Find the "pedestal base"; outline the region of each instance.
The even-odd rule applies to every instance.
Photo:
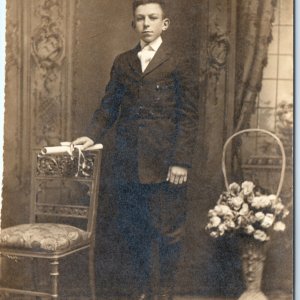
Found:
[[[246,288],[245,292],[242,294],[238,300],[268,300],[267,298],[261,290],[261,286],[262,278],[263,274],[264,262],[266,258],[266,250],[267,244],[250,239],[243,239],[241,244],[243,269],[243,272]]]
[[[238,300],[268,300],[268,298],[260,291],[245,291],[239,298]]]

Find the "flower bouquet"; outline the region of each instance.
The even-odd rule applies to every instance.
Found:
[[[245,238],[241,239],[241,247],[244,276],[246,286],[246,290],[238,300],[268,300],[261,290],[261,285],[264,261],[266,257],[266,243],[270,238],[272,232],[284,231],[286,226],[283,220],[289,213],[279,197],[283,185],[286,163],[286,157],[282,142],[276,135],[268,131],[260,129],[245,129],[234,134],[227,140],[223,148],[222,167],[223,174],[226,187],[226,191],[222,192],[214,208],[209,210],[208,215],[209,220],[206,229],[213,238],[217,238],[226,235],[238,235]],[[249,181],[245,181],[240,184],[235,183],[228,184],[225,161],[226,153],[226,149],[228,145],[235,136],[246,132],[261,132],[269,135],[276,140],[280,148],[282,156],[282,166],[280,180],[276,194],[270,194],[255,186],[253,182]]]
[[[223,236],[225,234],[238,234],[251,237],[258,241],[264,242],[269,240],[272,229],[275,231],[284,231],[286,227],[283,220],[289,213],[283,204],[280,198],[273,194],[267,195],[262,193],[260,189],[256,189],[252,181],[245,181],[240,185],[234,182],[229,185],[229,190],[222,193],[219,198],[215,207],[208,212],[209,221],[206,228],[210,235],[215,238]]]

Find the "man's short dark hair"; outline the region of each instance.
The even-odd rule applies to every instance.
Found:
[[[160,5],[165,16],[166,12],[166,4],[164,0],[133,0],[133,4],[132,6],[133,10],[133,14],[134,14],[136,9],[138,6],[152,3],[155,3]]]

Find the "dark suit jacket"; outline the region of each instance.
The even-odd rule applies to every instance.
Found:
[[[163,42],[143,74],[137,54],[140,50],[140,46],[121,54],[115,60],[111,72],[111,77],[106,89],[106,93],[99,108],[95,112],[87,130],[87,135],[96,142],[100,142],[108,129],[116,125],[116,138],[117,152],[116,163],[119,175],[126,179],[133,178],[145,184],[162,182],[166,180],[169,166],[176,165],[190,167],[198,124],[198,90],[197,79],[191,71],[190,65],[178,55],[173,53]]]

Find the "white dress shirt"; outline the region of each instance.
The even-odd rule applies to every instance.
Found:
[[[142,50],[138,52],[138,56],[141,62],[142,72],[144,72],[148,65],[163,42],[161,36],[159,36],[159,37],[150,43],[148,44],[141,40],[140,44]]]

